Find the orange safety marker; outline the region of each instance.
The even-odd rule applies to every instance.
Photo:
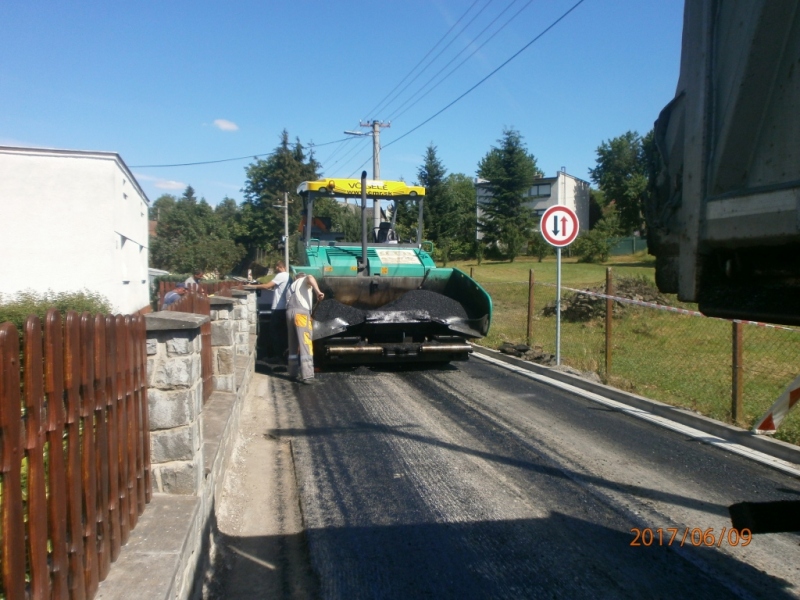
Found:
[[[762,417],[756,422],[752,432],[759,434],[765,434],[774,433],[791,408],[800,401],[800,376],[798,376],[786,389],[776,401]]]

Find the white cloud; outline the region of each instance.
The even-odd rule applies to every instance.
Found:
[[[239,128],[237,124],[231,121],[224,119],[216,119],[213,123],[214,126],[223,131],[238,131]]]
[[[151,182],[156,188],[166,190],[183,190],[187,185],[185,183],[173,180],[168,180],[156,177],[138,173],[134,173],[137,180]]]
[[[155,188],[166,190],[181,190],[187,187],[185,183],[177,181],[171,180],[164,180],[158,179],[154,184]]]

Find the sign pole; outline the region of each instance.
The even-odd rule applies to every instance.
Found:
[[[557,280],[556,285],[557,289],[556,306],[556,366],[560,366],[560,353],[561,331],[561,247],[556,247],[557,263]]]
[[[556,248],[557,264],[557,280],[556,285],[557,289],[556,304],[556,366],[560,366],[561,358],[560,346],[561,342],[561,307],[562,247],[569,246],[576,238],[580,228],[577,215],[571,208],[561,205],[554,205],[545,210],[540,220],[540,231],[546,242]]]

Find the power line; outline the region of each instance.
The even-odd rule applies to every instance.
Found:
[[[547,33],[586,0],[579,0],[570,8],[557,19],[514,54],[483,78],[451,102],[407,132],[383,147],[388,147],[406,137],[426,124],[447,110],[476,89],[508,64]]]
[[[451,32],[464,18],[480,0],[475,0],[462,15],[420,60],[386,96],[372,109],[365,114],[369,115],[376,114],[377,111],[383,104],[411,75],[444,40]]]
[[[396,119],[403,115],[445,81],[497,35],[534,1],[528,0],[528,2],[524,5],[483,42],[468,55],[455,67],[423,94],[419,95],[425,88],[460,56],[469,48],[468,46],[456,55],[443,67],[422,86],[417,90],[416,94],[412,96],[399,106],[390,117]],[[487,25],[472,41],[472,44],[495,23],[517,0],[512,0],[512,2]],[[403,109],[410,101],[410,105]]]
[[[260,157],[272,155],[276,153],[274,151],[270,152],[257,154],[251,154],[246,156],[207,161],[202,161],[186,163],[172,164],[140,165],[130,165],[129,168],[158,168],[175,167],[192,166],[212,164],[250,159],[256,159]],[[319,144],[308,143],[308,148],[311,149],[349,140],[351,138],[344,138]]]
[[[366,137],[362,138],[352,138],[355,139],[359,139],[359,143],[356,144],[351,147],[350,150],[340,157],[328,167],[325,168],[331,169],[342,161],[346,164],[351,158],[365,148],[369,141],[369,138]]]
[[[474,22],[493,1],[494,0],[489,0],[472,18],[469,22],[465,24],[455,37],[448,42],[445,47],[440,50],[438,54],[431,59],[415,77],[412,81],[412,84],[454,43],[459,36],[463,34],[466,29]],[[402,89],[390,99],[386,105],[387,109],[406,89]]]
[[[368,157],[364,162],[351,173],[348,177],[348,179],[353,177],[359,171],[370,161],[371,157]]]
[[[189,163],[169,164],[145,165],[132,165],[128,168],[154,168],[177,167],[202,165],[219,163],[258,158],[262,156],[268,156],[275,153],[270,151],[269,153],[257,154],[253,155],[253,154],[241,157],[232,158],[208,161],[193,162]]]

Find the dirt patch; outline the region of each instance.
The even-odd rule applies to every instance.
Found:
[[[561,313],[563,320],[571,322],[584,322],[605,317],[607,299],[578,292],[569,292],[563,296],[561,304]],[[643,277],[623,277],[614,280],[614,296],[667,306],[670,304],[666,296],[660,293],[653,283]],[[614,300],[612,309],[614,318],[619,318],[626,311],[630,309],[632,305]],[[555,302],[550,302],[542,310],[542,316],[554,316],[556,312]],[[590,292],[604,294],[606,289],[603,285],[586,289]]]

